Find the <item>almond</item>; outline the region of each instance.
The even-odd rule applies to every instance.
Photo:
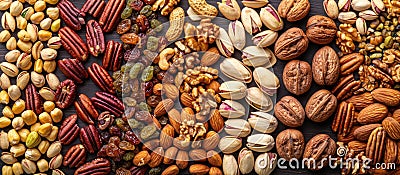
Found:
[[[146,151],[150,151],[155,149],[156,148],[160,146],[160,142],[159,139],[154,139],[150,140],[144,143],[142,149],[142,150]]]
[[[169,98],[173,100],[175,100],[179,95],[179,91],[177,87],[173,84],[167,83],[163,83],[163,93]]]
[[[180,101],[184,107],[185,106],[188,107],[193,108],[193,103],[191,103],[195,101],[195,100],[190,94],[186,93],[182,93],[180,97]]]
[[[216,109],[212,111],[210,116],[210,120],[209,120],[211,127],[214,131],[218,132],[222,130],[224,126],[224,121],[219,111],[219,110]]]
[[[147,152],[149,151],[140,151],[140,152],[136,154],[133,160],[133,164],[137,166],[143,166],[149,163],[151,159],[151,157],[149,153]]]
[[[179,150],[176,157],[176,164],[179,168],[180,169],[185,169],[188,165],[189,157],[187,152],[182,150]]]
[[[378,103],[374,103],[361,110],[357,117],[357,122],[359,122],[361,124],[366,124],[377,123],[381,121],[387,116],[388,112],[388,108],[384,105]]]
[[[164,151],[162,147],[159,147],[155,149],[151,154],[151,159],[149,163],[147,164],[152,168],[159,166],[162,163],[164,154]]]
[[[163,163],[166,164],[172,164],[176,158],[176,156],[178,152],[178,148],[175,147],[171,147],[169,148],[165,151]]]
[[[208,166],[201,164],[194,164],[190,166],[189,169],[189,173],[195,175],[203,175],[208,174],[208,173],[210,169]]]
[[[209,175],[223,175],[223,172],[221,171],[222,170],[216,167],[211,167],[209,171]]]
[[[163,171],[161,175],[178,175],[179,173],[179,169],[176,165],[172,165],[170,166]]]
[[[389,138],[386,141],[386,143],[384,155],[384,161],[382,162],[388,163],[395,162],[397,158],[398,150],[399,148],[397,147],[397,143],[393,140]]]
[[[172,145],[174,136],[174,128],[169,124],[167,124],[162,130],[160,136],[160,145],[163,149],[167,149],[168,148]]]
[[[218,49],[215,47],[211,47],[213,48],[208,49],[203,55],[201,59],[201,66],[208,66],[212,65],[218,61],[220,57],[220,55]]]
[[[189,155],[189,156],[193,162],[194,161],[205,162],[207,157],[206,156],[207,153],[206,152],[204,149],[192,149],[194,150],[190,150]]]
[[[383,129],[384,129],[391,138],[395,140],[399,140],[400,138],[400,123],[393,118],[391,117],[386,117],[382,122]]]
[[[367,141],[372,131],[378,127],[382,126],[380,125],[382,124],[368,124],[370,125],[365,125],[358,128],[354,130],[353,134],[356,139],[360,141]]]
[[[353,104],[356,110],[361,110],[366,107],[374,103],[374,100],[370,92],[365,92],[365,93],[357,95],[355,95],[346,100],[346,102],[351,103]]]
[[[371,92],[372,96],[375,100],[388,106],[396,106],[400,105],[400,91],[394,89],[386,88],[377,88]]]
[[[171,109],[168,113],[168,116],[170,124],[172,125],[175,130],[175,132],[179,133],[180,129],[181,118],[180,113],[179,111],[175,109]]]
[[[220,155],[218,154],[219,153],[213,150],[211,150],[207,152],[207,159],[210,164],[210,165],[218,167],[222,166],[222,159]]]
[[[182,109],[181,116],[181,120],[182,122],[187,121],[194,121],[194,123],[196,123],[196,119],[194,114],[194,110],[193,112],[192,108],[186,107]]]
[[[360,152],[365,151],[366,147],[367,147],[367,143],[358,141],[352,141],[348,143],[348,146],[350,150],[355,150],[353,151]]]
[[[203,141],[202,148],[205,150],[212,150],[218,146],[220,139],[220,138],[219,134],[214,131],[209,131],[206,135],[206,137]]]
[[[157,117],[164,115],[170,110],[173,108],[174,104],[174,102],[170,99],[165,99],[163,100],[159,103],[158,104],[154,110],[154,115]]]

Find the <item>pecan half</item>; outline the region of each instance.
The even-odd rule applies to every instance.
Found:
[[[60,83],[60,84],[57,89],[56,94],[56,104],[59,108],[64,109],[68,107],[72,104],[74,100],[76,95],[77,87],[73,81],[69,79],[67,79]]]
[[[74,175],[106,175],[110,173],[111,171],[111,164],[109,160],[102,158],[97,158],[92,161],[87,163],[80,167],[75,171]]]
[[[111,32],[116,26],[118,22],[122,12],[125,6],[125,0],[111,0],[109,1],[108,1],[102,14],[99,20],[99,24],[101,25],[104,32]]]
[[[386,133],[383,128],[384,127],[378,127],[372,132],[368,140],[366,151],[366,156],[371,159],[372,159],[372,163],[375,164],[382,161],[384,154],[386,137]]]
[[[99,134],[97,130],[94,125],[90,125],[80,129],[80,140],[81,142],[87,150],[88,152],[92,154],[99,150],[101,150],[100,149],[102,145]]]
[[[82,12],[87,13],[91,15],[96,18],[98,18],[103,11],[106,4],[104,0],[87,0],[84,4],[81,10]]]
[[[115,88],[113,84],[113,80],[112,78],[106,70],[98,64],[97,63],[93,63],[88,69],[89,74],[94,83],[103,91],[113,94],[115,94]]]
[[[71,168],[78,167],[85,163],[86,159],[86,151],[83,145],[82,144],[79,144],[72,146],[67,152],[64,157],[63,166]]]
[[[102,61],[103,61],[102,64],[105,69],[108,70],[114,71],[114,72],[120,69],[121,68],[121,64],[122,58],[123,57],[122,48],[123,48],[121,43],[111,40],[107,42],[107,44],[106,51]]]
[[[338,101],[341,101],[346,99],[350,97],[361,88],[361,82],[357,80],[355,80],[353,74],[351,74],[347,76],[340,79],[337,85],[333,88],[332,93],[337,97]]]
[[[78,137],[79,131],[79,127],[76,123],[77,119],[77,115],[74,114],[65,119],[62,124],[59,131],[58,136],[59,141],[64,145],[67,145],[71,143]]]
[[[29,84],[26,88],[25,90],[26,104],[26,109],[34,111],[37,115],[41,114],[43,111],[42,99],[38,93],[35,86],[33,84]]]
[[[80,84],[84,82],[84,79],[88,78],[88,74],[85,68],[82,64],[83,63],[76,59],[61,59],[63,60],[58,60],[58,65],[61,71],[67,78],[71,79],[75,82]]]
[[[81,29],[81,25],[84,25],[85,23],[85,19],[84,21],[85,14],[78,9],[73,3],[68,0],[62,0],[58,3],[57,7],[59,8],[59,12],[62,19],[66,24],[66,25],[70,27],[74,30],[79,30]]]
[[[91,119],[97,119],[98,115],[99,115],[97,111],[94,107],[90,99],[84,94],[80,94],[78,99],[74,102],[74,104],[77,114],[81,120],[89,124],[94,124],[93,120]]]
[[[100,26],[97,21],[93,20],[89,20],[86,26],[86,32],[87,30],[86,36],[86,40],[89,48],[89,52],[94,56],[96,57],[100,54],[104,52],[105,48],[105,44],[103,32]]]
[[[66,51],[74,58],[79,60],[82,61],[86,61],[88,57],[88,49],[85,42],[82,39],[77,33],[70,28],[68,27],[64,27],[59,30],[59,35],[61,39],[61,42]]]
[[[92,101],[95,107],[99,109],[104,111],[108,111],[114,115],[114,116],[119,117],[123,114],[124,108],[123,102],[113,95],[105,92],[96,92],[96,96],[91,98]]]
[[[342,134],[345,136],[350,133],[351,127],[352,129],[355,113],[355,109],[353,104],[352,103],[342,102],[340,104],[336,114],[334,120],[332,124],[332,129],[333,131],[339,133],[337,134]]]

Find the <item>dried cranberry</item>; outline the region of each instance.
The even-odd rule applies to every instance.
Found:
[[[118,136],[118,137],[122,136],[121,130],[116,126],[112,126],[109,128],[109,132],[111,136]]]
[[[141,143],[141,142],[133,131],[127,131],[125,134],[124,140],[128,141],[129,142],[134,145],[137,145]]]
[[[118,24],[117,29],[117,33],[119,34],[123,34],[129,31],[131,27],[132,23],[130,19],[125,19],[123,20]]]
[[[161,100],[161,96],[151,95],[153,96],[150,96],[147,100],[147,104],[152,107],[155,108],[158,104],[159,103],[160,103],[162,99]]]
[[[133,0],[129,5],[132,9],[136,11],[140,11],[144,5],[143,1],[141,0]]]

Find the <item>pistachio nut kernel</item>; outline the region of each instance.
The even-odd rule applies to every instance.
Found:
[[[23,9],[23,5],[22,3],[18,1],[15,1],[11,3],[10,8],[10,13],[12,16],[16,16],[15,17],[20,15]]]
[[[21,139],[19,134],[18,133],[15,129],[11,129],[10,131],[9,129],[8,136],[8,140],[11,146],[20,143],[21,140],[19,139]]]
[[[24,154],[26,150],[25,146],[23,144],[19,143],[20,144],[15,145],[10,148],[10,152],[12,153],[14,157],[19,157],[23,155],[24,155]]]
[[[16,28],[16,22],[14,17],[8,12],[4,12],[4,13],[1,19],[1,23],[4,30],[11,30],[11,32],[14,32]]]
[[[46,123],[50,123],[50,124],[52,123],[52,119],[49,113],[45,112],[41,112],[43,113],[39,114],[38,118],[39,118],[40,123],[44,124]],[[43,137],[47,137],[48,135],[47,136],[43,136]]]
[[[0,76],[0,87],[3,89],[8,89],[9,86],[11,86],[11,83],[9,78],[6,74],[2,73]]]
[[[46,140],[45,140],[41,141],[41,142],[38,146],[38,152],[39,150],[41,154],[45,154],[47,151],[50,145],[50,142]]]
[[[3,11],[8,10],[10,8],[12,1],[13,0],[4,0],[0,1],[0,10]]]
[[[49,169],[49,162],[48,164],[47,160],[43,159],[40,159],[37,163],[37,165],[39,172],[43,172],[41,173],[48,171]]]
[[[14,174],[15,175],[20,175],[24,174],[21,163],[17,162],[12,165],[12,170]]]
[[[46,80],[48,83],[49,87],[53,90],[57,90],[57,89],[60,84],[60,82],[58,78],[55,74],[51,73],[50,73],[46,75]]]
[[[53,21],[51,25],[51,31],[54,32],[58,32],[59,28],[60,30],[61,20],[59,19],[57,19]]]
[[[26,124],[29,125],[34,125],[32,124],[36,123],[37,119],[37,117],[35,113],[31,110],[25,110],[21,115],[21,116]]]
[[[270,29],[270,30],[277,31],[282,30],[284,25],[283,21],[278,14],[278,13],[274,7],[270,4],[265,7],[261,8],[260,14],[260,18],[264,25]]]
[[[41,137],[39,135],[37,131],[34,131],[30,133],[27,138],[26,142],[26,146],[29,148],[33,148],[39,145],[41,141]]]
[[[54,108],[50,113],[52,120],[56,123],[61,122],[63,114],[62,110],[58,108]]]
[[[4,30],[0,32],[0,43],[4,43],[8,41],[11,37],[11,34],[8,30]]]
[[[34,71],[32,72],[31,73],[31,80],[32,84],[36,86],[37,87],[43,87],[45,84],[45,79],[44,75],[38,73]]]
[[[6,48],[9,50],[15,50],[17,47],[17,41],[15,37],[11,37],[6,43]]]
[[[34,71],[38,73],[42,73],[43,67],[43,63],[44,65],[43,60],[39,59],[35,61],[34,66]]]
[[[12,109],[11,109],[14,114],[21,114],[25,109],[26,105],[24,100],[22,99],[17,99],[19,100],[15,101],[12,107]]]
[[[21,15],[21,17],[25,18],[26,20],[30,20],[30,17],[34,14],[34,10],[33,7],[26,7],[26,8],[22,10]]]
[[[30,132],[28,129],[22,128],[24,129],[18,130],[18,133],[20,137],[21,142],[26,142],[27,136],[28,136]]]
[[[49,18],[45,18],[44,20],[40,22],[40,25],[41,29],[45,30],[49,30],[51,27],[52,21],[53,20]]]
[[[18,50],[14,50],[7,52],[7,53],[4,58],[5,58],[6,61],[12,63],[16,62],[18,58],[21,54],[22,53]]]
[[[46,8],[46,2],[42,1],[44,0],[41,0],[37,1],[34,5],[34,10],[37,12],[41,12],[45,10]]]
[[[17,130],[23,129],[21,128],[24,127],[25,124],[22,118],[20,117],[15,117],[12,121],[12,127]]]
[[[47,46],[50,48],[55,49],[59,49],[61,46],[61,41],[60,37],[53,37],[49,39],[47,43]]]
[[[0,117],[0,128],[4,128],[9,126],[11,124],[11,120],[9,118],[5,117]]]
[[[1,91],[0,92],[0,103],[3,104],[7,105],[9,103],[10,99],[9,95],[8,95],[7,91],[3,90]]]
[[[27,20],[20,15],[21,16],[17,16],[16,18],[17,28],[21,30],[25,30],[27,26]]]
[[[36,41],[38,37],[38,27],[34,24],[28,23],[27,27],[26,29],[29,34],[30,34],[31,40],[32,42],[36,42]]]
[[[5,106],[2,111],[3,116],[9,118],[10,119],[14,118],[14,113],[11,108],[10,106]]]
[[[41,125],[38,129],[38,131],[37,131],[40,136],[45,137],[49,136],[52,130],[53,125],[50,123],[45,123]]]
[[[22,167],[25,173],[30,174],[34,174],[37,170],[37,168],[35,162],[32,161],[27,159],[23,159],[21,163],[22,165]]]
[[[41,58],[45,61],[50,61],[55,60],[55,59],[57,56],[57,51],[54,49],[48,48],[43,49],[40,53],[41,55]]]
[[[32,50],[32,57],[36,60],[38,60],[40,57],[40,53],[44,47],[44,44],[40,41],[38,41],[33,45]]]
[[[6,164],[12,165],[13,163],[17,162],[17,159],[11,154],[13,153],[7,152],[2,152],[1,155],[0,159]]]
[[[30,18],[31,22],[34,24],[40,24],[40,23],[44,18],[45,16],[43,12],[37,12],[33,14],[32,14]]]
[[[2,130],[0,133],[0,149],[1,149],[5,150],[9,148],[8,134]]]
[[[20,40],[24,41],[27,42],[25,41],[30,41],[30,36],[26,30],[20,30],[17,35],[19,39]]]
[[[55,71],[56,67],[56,65],[57,65],[55,60],[51,60],[53,61],[44,61],[43,68],[44,71],[48,73],[51,73]]]
[[[38,33],[38,37],[40,41],[48,41],[52,36],[52,32],[44,30],[40,30]]]
[[[59,9],[56,7],[50,7],[48,8],[47,8],[46,12],[47,16],[53,20],[57,20],[59,17]]]

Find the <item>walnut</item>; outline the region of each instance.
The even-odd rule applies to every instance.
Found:
[[[361,42],[362,40],[361,36],[360,35],[357,31],[357,29],[353,27],[349,24],[340,24],[339,29],[336,34],[337,38],[336,43],[339,47],[341,51],[345,54],[347,54],[351,53],[355,50],[355,46],[354,41],[357,42]]]

